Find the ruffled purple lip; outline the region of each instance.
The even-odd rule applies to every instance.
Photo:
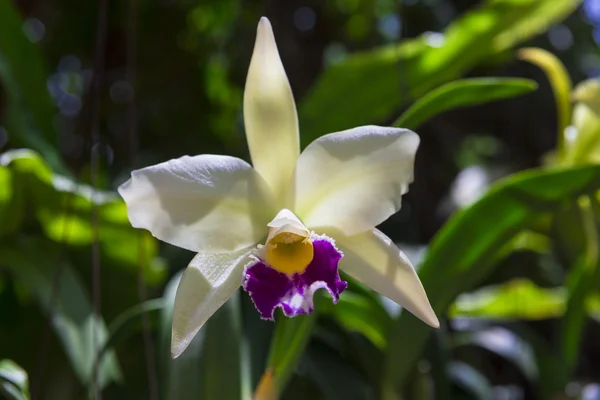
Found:
[[[314,252],[313,259],[306,269],[302,274],[295,274],[291,277],[272,268],[260,259],[246,267],[243,286],[250,296],[260,314],[263,319],[273,320],[274,311],[276,307],[281,307],[286,317],[291,317],[312,312],[314,308],[313,301],[313,295],[319,289],[326,289],[332,297],[334,304],[338,301],[340,294],[347,288],[347,283],[339,279],[338,264],[343,255],[335,246],[332,240],[324,235],[320,236],[312,234],[311,238]]]

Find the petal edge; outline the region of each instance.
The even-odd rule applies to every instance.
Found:
[[[373,126],[364,126],[322,136],[311,143],[303,152],[298,159],[295,172],[295,210],[304,223],[311,229],[332,228],[339,230],[348,236],[367,231],[374,228],[400,209],[402,195],[408,191],[408,186],[413,180],[414,161],[420,138],[411,130]]]
[[[268,230],[264,227],[273,213],[266,184],[247,162],[235,157],[212,155],[201,155],[192,157],[186,156],[133,171],[129,180],[117,189],[125,201],[130,222],[135,227],[149,230],[155,237],[170,244],[193,251],[219,252],[236,250],[256,243],[266,236]]]
[[[180,356],[204,324],[235,292],[241,286],[243,269],[252,248],[248,248],[233,253],[213,254],[197,254],[186,269],[180,281],[176,292],[173,313],[171,351],[172,359]]]
[[[248,72],[244,93],[243,109],[245,129],[253,166],[273,190],[281,208],[286,207],[289,201],[288,196],[289,183],[292,178],[294,166],[300,150],[297,112],[291,88],[281,61],[270,22],[263,16],[258,24],[256,40]]]
[[[390,238],[375,228],[374,230],[349,237],[341,235],[334,236],[344,255],[340,263],[340,268],[355,279],[397,303],[429,325],[435,328],[439,328],[439,321],[429,302],[425,291],[413,267],[408,259],[397,247]]]

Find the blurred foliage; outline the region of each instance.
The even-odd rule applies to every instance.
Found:
[[[587,394],[600,388],[598,335],[600,309],[598,228],[600,221],[600,84],[593,77],[600,72],[599,2],[568,0],[344,0],[276,2],[207,1],[109,2],[104,79],[100,94],[92,90],[98,4],[61,0],[54,2],[0,0],[0,259],[0,396],[9,399],[73,399],[102,397],[113,399],[249,399],[256,390],[258,398],[311,399],[515,399],[594,398]],[[435,332],[399,307],[348,278],[349,288],[334,307],[329,301],[317,302],[317,313],[305,318],[280,319],[276,325],[260,320],[245,292],[235,296],[210,320],[180,359],[170,360],[171,315],[175,290],[191,254],[159,243],[146,232],[131,228],[125,206],[113,189],[135,168],[186,154],[215,153],[247,157],[241,115],[243,86],[258,18],[264,14],[271,19],[299,109],[304,145],[324,133],[364,124],[395,124],[417,130],[422,135],[415,180],[400,212],[381,226],[411,256],[443,326]],[[93,102],[100,104],[99,126],[93,126]],[[100,276],[94,276],[93,267],[100,265]],[[99,141],[89,134],[97,128]]]
[[[0,361],[0,393],[9,400],[25,400],[29,399],[28,378],[26,371],[12,361],[4,359]]]

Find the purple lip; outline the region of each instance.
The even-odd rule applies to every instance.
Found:
[[[273,320],[274,309],[280,306],[286,316],[291,317],[312,312],[314,308],[313,301],[313,295],[319,289],[326,289],[332,297],[334,304],[338,301],[340,294],[347,288],[347,283],[339,279],[338,264],[343,255],[335,246],[333,240],[324,235],[320,236],[313,234],[311,238],[313,245],[314,255],[312,260],[303,273],[289,276],[274,269],[260,259],[246,268],[243,284],[244,289],[248,292],[256,307],[263,319]]]

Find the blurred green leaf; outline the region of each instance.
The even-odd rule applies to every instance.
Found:
[[[316,344],[310,346],[304,359],[303,365],[306,370],[309,377],[313,380],[325,399],[332,400],[363,399],[374,399],[374,388],[368,385],[363,376],[330,347]]]
[[[532,230],[523,230],[513,237],[512,240],[505,245],[502,250],[501,255],[507,255],[515,251],[530,251],[536,253],[543,254],[550,251],[550,238],[545,234],[539,233]]]
[[[572,120],[571,122],[572,126],[564,133],[569,135],[565,141],[564,163],[571,164],[600,163],[600,81],[596,79],[592,79],[581,82],[576,86],[572,96],[576,103],[573,108]]]
[[[541,48],[525,48],[518,51],[519,58],[534,64],[543,70],[552,88],[557,112],[557,129],[558,146],[559,157],[563,155],[565,143],[565,130],[570,123],[571,111],[571,102],[570,95],[572,88],[571,80],[567,71],[564,65],[557,56]]]
[[[497,184],[483,197],[471,206],[454,215],[438,233],[432,242],[419,274],[434,309],[441,316],[457,295],[472,288],[490,273],[497,255],[504,245],[527,225],[542,214],[554,210],[567,200],[576,198],[583,194],[593,192],[600,187],[600,166],[587,166],[575,168],[531,170],[515,174]],[[396,386],[404,383],[419,355],[430,331],[429,327],[408,313],[403,312],[392,329],[388,340],[389,348],[382,381],[383,393],[394,393]]]
[[[58,243],[65,243],[73,249],[89,249],[94,240],[94,229],[92,223],[92,213],[95,204],[98,214],[98,234],[102,257],[106,264],[128,269],[137,273],[137,268],[141,264],[146,282],[157,283],[162,281],[166,273],[166,268],[157,256],[158,248],[157,243],[147,231],[134,229],[128,220],[126,206],[117,194],[95,190],[89,186],[80,184],[58,174],[54,174],[46,163],[35,152],[28,150],[13,150],[0,155],[0,166],[7,166],[21,186],[22,194],[33,207],[35,215],[40,223],[47,237]]]
[[[554,398],[558,394],[563,394],[565,386],[569,382],[570,376],[563,361],[559,355],[557,349],[543,337],[531,328],[528,324],[522,323],[510,324],[509,329],[527,343],[533,351],[536,358],[536,363],[539,375],[538,386],[542,394],[539,398],[550,399]]]
[[[275,379],[277,386],[276,390],[280,392],[284,389],[288,381],[296,369],[298,363],[305,349],[312,332],[313,327],[316,321],[318,305],[315,305],[315,311],[307,315],[302,315],[292,318],[286,318],[280,312],[277,320],[274,335],[272,339],[267,368],[265,376],[272,375]],[[315,303],[320,305],[322,297],[320,294],[315,294]]]
[[[18,181],[9,169],[0,164],[0,195],[0,237],[15,233],[20,226],[23,216],[24,203],[22,198],[21,187]]]
[[[562,322],[562,354],[567,371],[571,371],[576,365],[578,358],[582,332],[586,321],[586,300],[596,287],[600,274],[598,266],[600,254],[598,229],[592,208],[589,196],[578,200],[579,223],[585,239],[583,243],[585,251],[581,253],[576,262],[570,271],[567,280],[568,297],[566,313]]]
[[[451,399],[451,384],[449,375],[447,369],[452,358],[450,335],[446,330],[442,328],[435,331],[431,338],[427,348],[426,354],[427,358],[431,363],[431,369],[429,373],[434,386],[436,397],[442,399]]]
[[[445,111],[461,107],[480,104],[516,96],[530,92],[537,88],[537,84],[531,80],[519,78],[472,78],[453,81],[431,91],[419,99],[410,107],[394,122],[393,126],[415,129],[430,118]]]
[[[175,359],[171,359],[170,355],[171,329],[173,306],[177,287],[182,274],[177,274],[168,284],[163,295],[164,305],[162,313],[160,335],[161,339],[162,369],[164,388],[164,398],[181,400],[196,399],[216,400],[227,399],[235,400],[241,398],[242,394],[241,348],[242,344],[241,318],[239,296],[235,295],[224,304],[209,320],[199,332],[182,355]]]
[[[567,306],[567,291],[566,287],[540,288],[528,279],[514,279],[504,284],[485,287],[472,292],[460,294],[449,308],[448,313],[449,318],[464,317],[503,320],[536,320],[563,317]],[[585,309],[588,316],[596,318],[600,315],[600,295],[595,292],[590,292],[585,299]]]
[[[0,361],[0,395],[2,395],[8,400],[29,400],[28,376],[26,371],[14,362],[10,360],[5,359]]]
[[[416,39],[406,40],[400,44],[384,47],[373,51],[355,54],[326,70],[300,105],[299,113],[304,145],[323,134],[385,120],[395,113],[400,108],[440,85],[458,77],[477,64],[543,31],[552,24],[558,22],[574,11],[581,2],[580,0],[488,0],[481,6],[465,14],[449,26],[442,36],[433,38],[430,32]]]
[[[460,316],[499,319],[543,319],[563,316],[566,298],[564,288],[540,288],[527,279],[517,279],[502,285],[482,288],[474,292],[461,294],[450,307],[448,314],[452,318]]]
[[[466,363],[458,361],[453,361],[448,367],[448,373],[455,383],[470,393],[477,399],[482,400],[492,399],[492,388],[487,378],[480,372],[477,369]]]
[[[392,319],[379,302],[372,297],[362,295],[351,291],[347,291],[340,298],[337,304],[333,304],[328,302],[322,302],[322,306],[319,312],[323,315],[329,315],[347,330],[357,332],[363,335],[373,343],[377,347],[381,349],[386,347],[387,334],[392,323]]]
[[[467,332],[456,333],[453,338],[453,343],[455,347],[462,346],[476,346],[487,350],[497,355],[511,363],[533,384],[538,380],[539,373],[535,358],[534,352],[530,345],[524,340],[507,329],[499,327],[495,327],[487,329]]]
[[[51,101],[46,84],[47,74],[44,61],[39,51],[24,34],[22,18],[14,7],[11,1],[0,1],[0,81],[6,93],[8,102],[4,117],[4,122],[13,146],[24,146],[37,150],[54,170],[64,174],[68,174],[68,170],[65,166],[57,149],[57,137],[53,122],[53,118],[56,113]]]
[[[103,357],[108,350],[115,347],[119,343],[130,337],[135,333],[144,328],[140,320],[146,314],[152,314],[153,317],[163,310],[164,304],[164,300],[160,298],[145,301],[141,303],[131,307],[120,314],[109,324],[108,331],[108,338],[100,351],[100,357]],[[152,326],[157,325],[153,322]],[[155,318],[151,320],[154,322]]]
[[[51,315],[52,324],[57,335],[60,340],[72,366],[81,383],[88,388],[93,384],[93,374],[95,358],[107,337],[107,331],[103,321],[94,318],[91,303],[86,289],[74,271],[61,258],[58,248],[50,242],[39,239],[21,239],[10,247],[6,246],[0,248],[0,266],[8,269],[12,275],[34,295],[46,313]],[[114,352],[108,351],[102,362],[99,364],[97,385],[102,388],[112,382],[121,380],[121,373]]]

